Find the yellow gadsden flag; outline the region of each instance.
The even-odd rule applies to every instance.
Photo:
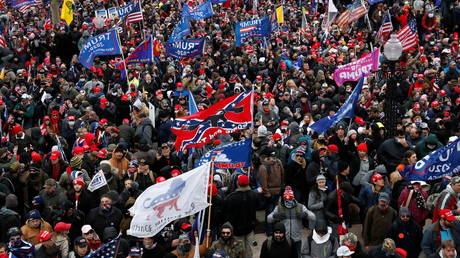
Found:
[[[61,19],[65,21],[68,24],[66,25],[70,25],[73,19],[73,0],[64,0],[63,4],[62,5],[61,15]]]
[[[283,11],[283,7],[282,5],[278,7],[277,6],[276,11],[277,23],[280,24],[284,23],[284,16]]]

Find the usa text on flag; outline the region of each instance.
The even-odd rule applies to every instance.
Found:
[[[251,113],[250,109],[251,105],[251,91],[246,91],[225,99],[211,106],[207,109],[189,116],[177,119],[176,120],[171,130],[177,136],[176,139],[175,146],[177,150],[182,150],[193,147],[199,147],[203,146],[212,139],[218,135],[231,133],[248,128],[251,124]]]
[[[414,47],[418,45],[418,36],[417,27],[415,19],[411,18],[411,20],[410,18],[407,25],[406,25],[398,31],[396,35],[398,39],[401,43],[403,47],[403,51],[408,51],[412,49]]]

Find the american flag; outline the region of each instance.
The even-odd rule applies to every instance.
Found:
[[[126,18],[126,23],[128,24],[132,23],[139,22],[143,21],[143,15],[139,0],[138,2],[137,0],[133,10]]]
[[[414,18],[410,18],[407,25],[406,25],[398,31],[396,35],[398,39],[401,43],[403,47],[403,51],[407,51],[414,47],[418,45],[418,35],[416,22]]]
[[[109,242],[105,244],[100,247],[95,251],[84,257],[89,258],[94,258],[98,257],[105,258],[115,257],[115,252],[117,248],[118,243],[120,239],[120,234],[119,236],[115,238]]]
[[[366,6],[360,1],[362,0],[355,0],[350,8],[350,13],[351,15],[349,16],[348,23],[350,24],[357,20],[363,16],[367,14],[368,11]]]
[[[3,48],[7,48],[7,44],[5,39],[3,35],[0,35],[0,47]]]
[[[36,6],[42,3],[42,1],[30,0],[13,0],[12,3],[12,7],[16,9],[18,9],[19,12],[24,13],[28,12],[31,8]]]
[[[388,35],[393,31],[393,27],[389,13],[388,13],[383,16],[383,18],[382,23],[377,34],[377,38],[382,39],[380,40],[385,40]]]
[[[348,21],[350,16],[350,12],[348,9],[344,12],[337,18],[336,23],[340,28],[342,28],[346,26],[347,24],[348,26]]]

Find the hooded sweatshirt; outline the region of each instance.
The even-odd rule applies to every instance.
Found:
[[[338,249],[338,243],[335,238],[331,237],[332,229],[331,227],[327,227],[327,231],[328,231],[325,235],[321,236],[314,230],[302,247],[302,258],[308,258],[312,257],[317,258],[331,258],[335,257],[336,250]]]

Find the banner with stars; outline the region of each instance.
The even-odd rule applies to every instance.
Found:
[[[215,167],[220,169],[239,168],[243,168],[251,166],[252,140],[252,138],[248,138],[248,139],[228,144],[214,149],[208,152],[198,161],[196,165],[197,167],[211,161],[213,155],[216,157],[214,163]]]

